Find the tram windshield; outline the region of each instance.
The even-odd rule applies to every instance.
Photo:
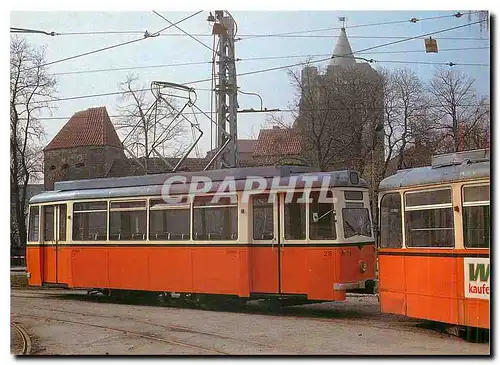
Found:
[[[371,237],[371,224],[369,216],[368,208],[343,208],[342,212],[344,227],[344,237],[347,238],[355,236],[364,236]]]

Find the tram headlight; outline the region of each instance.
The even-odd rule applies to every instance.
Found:
[[[367,265],[365,261],[361,261],[360,264],[360,273],[365,273],[367,270]]]

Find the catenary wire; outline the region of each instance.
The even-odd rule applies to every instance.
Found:
[[[237,76],[242,76],[255,74],[289,68],[314,63],[320,63],[331,59],[334,57],[328,57],[326,58],[312,60],[286,65],[251,71],[237,74]],[[457,26],[427,33],[423,35],[412,37],[405,39],[408,41],[419,37],[432,35],[441,33],[486,21],[487,20],[481,20],[469,24]],[[106,93],[87,96],[80,96],[64,98],[43,100],[38,102],[36,103],[70,100],[85,98],[89,97],[121,94],[124,92],[114,92],[110,93]],[[354,51],[349,54],[346,54],[344,57],[358,53],[403,42],[404,40],[390,42],[381,44],[376,46],[368,47],[358,51]],[[183,85],[190,85],[203,82],[211,81],[213,78],[208,78],[181,83]],[[138,91],[142,91],[145,89],[139,89]]]
[[[193,14],[178,21],[172,25],[170,25],[152,34],[145,34],[144,37],[125,42],[120,43],[102,48],[83,53],[75,55],[61,59],[49,62],[42,65],[29,68],[23,71],[30,70],[38,67],[42,67],[62,62],[78,58],[92,54],[115,48],[137,42],[142,41],[149,38],[154,37],[164,31],[202,12],[201,10]]]
[[[338,111],[345,110],[361,109],[366,110],[383,110],[383,107],[354,107],[350,108],[317,108],[313,110],[302,110],[303,112],[314,111],[330,111],[334,110]],[[280,110],[265,110],[258,112],[265,113],[298,112],[299,108],[292,109],[288,108],[283,108],[285,109],[277,108]],[[40,117],[35,119],[42,120],[69,120],[72,116],[61,117]],[[476,107],[480,105],[487,106],[491,105],[488,103],[478,103],[474,104],[456,104],[457,107]],[[198,115],[208,115],[211,111],[201,111],[197,112],[186,112],[182,114],[191,115],[195,114]],[[110,115],[110,118],[127,118],[132,117],[137,115],[118,114],[120,115]],[[442,105],[438,104],[430,104],[425,107],[442,107]]]
[[[141,66],[111,68],[84,70],[73,71],[52,73],[52,75],[62,75],[79,74],[103,72],[124,71],[139,69],[159,68],[183,66],[198,65],[210,64],[214,61],[201,61],[197,62],[176,63],[168,64],[164,64]],[[235,60],[238,62],[244,61],[265,60],[312,57],[325,57],[331,54],[303,54],[301,55],[271,56],[251,57],[239,58]],[[425,50],[402,50],[400,51],[391,51],[369,52],[356,52],[359,54],[389,54],[404,53],[402,54],[411,53],[425,53]],[[463,48],[458,48],[440,49],[439,52],[454,51],[477,50],[482,50],[490,49],[490,47],[465,47]],[[484,66],[486,64],[469,64],[472,65]],[[458,65],[463,65],[462,63],[456,63]],[[377,61],[381,63],[386,61]]]
[[[374,23],[370,23],[345,26],[346,29],[386,25],[390,25],[400,23],[417,23],[421,21],[433,20],[454,17],[459,18],[466,14],[458,12],[453,14],[439,16],[435,16],[423,18],[407,18],[399,20]],[[144,31],[140,30],[104,31],[70,32],[47,32],[40,30],[33,30],[31,31],[39,32],[50,35],[59,35],[63,36],[70,35],[94,35],[139,34],[144,34]],[[329,27],[327,28],[315,29],[269,34],[243,34],[239,36],[247,39],[251,38],[270,37],[310,33],[334,30],[339,30],[343,27]],[[162,34],[162,36],[184,36],[187,34],[177,34],[174,33],[170,34]],[[210,37],[213,35],[203,34],[190,34],[194,36],[199,36]],[[478,13],[478,11],[474,11],[467,14],[473,14]],[[10,28],[13,29],[26,29],[24,28]]]
[[[153,10],[153,13],[160,17],[179,30],[203,46],[208,49],[212,52],[214,52],[214,50],[209,46],[204,43],[192,35],[182,29],[175,24],[169,21],[168,19],[157,12]]]

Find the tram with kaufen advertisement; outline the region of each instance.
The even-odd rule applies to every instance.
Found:
[[[485,149],[433,156],[431,166],[402,170],[382,181],[379,188],[380,237],[378,250],[379,292],[381,312],[397,314],[449,324],[467,331],[490,328],[490,248],[491,226],[490,203],[490,151]]]

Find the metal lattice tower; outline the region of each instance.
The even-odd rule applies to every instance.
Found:
[[[219,154],[217,155],[215,167],[219,168],[235,167],[239,166],[239,153],[237,143],[237,112],[238,108],[237,97],[237,86],[235,60],[235,43],[236,23],[230,14],[225,11],[215,11],[215,22],[213,26],[213,34],[218,36],[219,40],[215,58],[218,69],[215,86],[217,117],[216,121],[217,127],[216,138],[217,142],[216,147]]]

